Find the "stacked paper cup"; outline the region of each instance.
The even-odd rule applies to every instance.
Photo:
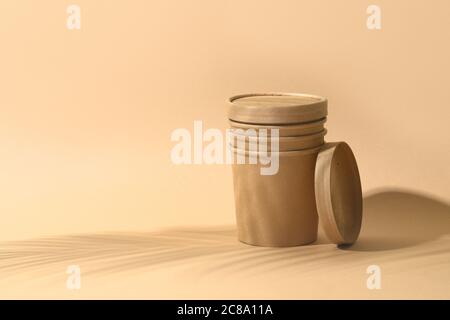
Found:
[[[313,242],[317,239],[318,219],[314,189],[315,185],[314,173],[318,153],[323,145],[326,132],[325,125],[327,113],[327,100],[316,95],[272,93],[270,94],[251,94],[235,96],[230,99],[228,116],[233,134],[230,142],[235,160],[239,157],[245,159],[244,163],[233,162],[233,173],[236,213],[239,240],[248,244],[264,246],[295,246]],[[268,174],[263,174],[262,168],[267,168],[267,161],[249,161],[266,159],[268,154],[273,161],[278,161],[278,166]]]

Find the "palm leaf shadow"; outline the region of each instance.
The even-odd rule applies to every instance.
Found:
[[[281,248],[268,248],[249,246],[238,242],[235,228],[230,226],[221,226],[217,227],[197,227],[170,229],[157,232],[142,233],[136,232],[116,232],[97,234],[70,235],[0,243],[0,276],[6,276],[24,272],[34,272],[47,273],[55,267],[59,270],[71,264],[83,265],[83,274],[94,274],[99,275],[114,272],[122,272],[133,271],[140,268],[158,268],[168,265],[182,266],[187,260],[196,259],[206,266],[205,273],[218,272],[231,269],[241,271],[264,267],[268,268],[281,262],[293,262],[298,259],[303,260],[316,252],[311,247]],[[320,239],[316,244],[322,244]]]
[[[116,271],[146,267],[156,266],[166,263],[175,263],[191,258],[197,258],[244,249],[236,240],[234,229],[230,227],[178,229],[150,233],[128,232],[120,232],[96,234],[71,235],[0,243],[0,274],[12,274],[17,272],[42,270],[58,264],[85,263],[92,267],[92,272],[107,271]]]
[[[62,270],[71,264],[77,264],[83,267],[83,274],[93,274],[100,275],[112,272],[130,272],[142,268],[159,268],[169,265],[185,267],[187,261],[196,259],[201,264],[205,274],[217,272],[225,273],[238,272],[252,275],[257,270],[262,272],[279,271],[304,274],[322,269],[343,268],[372,259],[372,255],[362,254],[358,252],[382,252],[382,255],[376,254],[378,261],[390,261],[393,257],[407,259],[432,253],[436,255],[448,250],[448,246],[436,248],[436,253],[421,245],[449,234],[449,206],[421,195],[404,192],[382,191],[365,198],[366,216],[360,240],[352,247],[339,250],[322,236],[313,246],[308,246],[285,248],[268,248],[248,246],[238,242],[235,228],[231,226],[175,228],[155,232],[117,232],[59,236],[22,241],[4,242],[0,243],[0,278],[24,272],[37,272],[51,274],[52,267]],[[411,234],[418,234],[422,236],[410,241]],[[374,236],[378,241],[369,242]],[[384,238],[384,242],[379,239],[380,235]]]

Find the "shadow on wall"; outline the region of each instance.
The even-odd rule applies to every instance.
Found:
[[[110,272],[120,272],[133,271],[140,268],[152,268],[170,265],[185,266],[187,261],[195,259],[202,265],[210,267],[204,272],[241,271],[253,272],[256,268],[263,272],[270,270],[300,272],[304,274],[318,270],[347,266],[371,257],[360,251],[383,251],[415,246],[434,240],[441,236],[450,234],[450,206],[445,203],[417,193],[391,190],[375,192],[365,197],[363,225],[360,238],[353,246],[345,248],[347,252],[343,255],[321,235],[315,245],[286,248],[268,248],[248,246],[237,241],[236,232],[234,226],[200,227],[181,228],[148,233],[124,232],[73,235],[0,243],[0,278],[7,277],[24,271],[48,273],[54,269],[61,271],[71,264],[83,265],[83,274],[106,274]],[[421,252],[417,251],[407,253],[413,255]]]
[[[374,192],[364,197],[364,210],[363,223],[359,240],[352,246],[345,248],[346,250],[367,251],[376,251],[398,249],[418,245],[428,241],[432,241],[444,235],[450,234],[450,206],[449,204],[426,195],[405,190],[395,189],[386,189]]]

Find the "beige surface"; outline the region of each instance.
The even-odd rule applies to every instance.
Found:
[[[449,91],[450,57],[448,12],[450,4],[447,0],[426,1],[420,0],[376,1],[382,8],[382,31],[369,31],[366,27],[366,9],[371,2],[348,0],[345,5],[333,0],[300,1],[296,0],[246,0],[241,2],[198,0],[194,3],[174,0],[137,1],[75,1],[82,8],[82,26],[79,32],[66,30],[66,2],[21,0],[0,2],[0,36],[2,43],[0,66],[0,166],[1,170],[0,189],[0,239],[11,240],[58,234],[112,230],[148,230],[171,226],[234,223],[233,189],[230,168],[223,166],[174,166],[170,161],[171,131],[182,126],[192,130],[194,119],[204,120],[204,127],[227,128],[225,100],[232,94],[273,91],[314,93],[328,98],[329,109],[327,141],[347,141],[357,157],[364,191],[387,186],[412,188],[449,201],[450,162]]]
[[[20,240],[80,233],[95,235],[109,230],[130,233],[182,226],[234,225],[234,208],[231,169],[226,166],[175,166],[170,161],[170,134],[175,128],[184,127],[192,130],[194,120],[204,120],[204,127],[227,128],[225,100],[235,93],[278,91],[314,93],[328,98],[327,141],[347,141],[357,157],[364,192],[387,187],[407,188],[449,203],[450,160],[449,91],[450,55],[449,0],[378,0],[382,10],[382,30],[369,32],[366,27],[368,1],[298,0],[191,1],[161,0],[75,1],[82,9],[81,31],[66,30],[67,1],[0,1],[0,36],[1,41],[0,82],[0,240]],[[431,220],[429,209],[406,204],[409,209],[393,224],[386,222],[395,210],[382,214],[387,230],[407,224],[414,226],[410,240],[403,238],[397,241],[415,244],[383,252],[338,251],[328,245],[300,248],[305,253],[295,255],[287,271],[301,270],[303,278],[290,277],[268,288],[262,283],[244,287],[238,294],[279,295],[309,291],[310,296],[337,295],[342,291],[369,296],[442,296],[448,282],[448,238],[443,213]],[[210,281],[189,276],[172,277],[172,269],[161,268],[156,271],[136,274],[137,280],[105,276],[104,286],[91,286],[86,282],[81,293],[67,293],[57,281],[54,291],[22,282],[36,290],[20,291],[10,277],[0,287],[1,295],[40,295],[56,293],[66,296],[89,295],[119,295],[113,286],[129,296],[148,290],[148,295],[206,295]],[[378,258],[385,271],[385,288],[379,292],[365,291],[365,266]],[[392,245],[375,228],[367,246]],[[235,265],[251,275],[254,270],[241,262]],[[236,246],[231,234],[225,234],[226,243]],[[257,251],[262,257],[247,263],[259,265],[265,251]],[[175,262],[175,268],[187,268],[186,262]],[[169,284],[179,280],[178,292]],[[300,261],[315,256],[314,264]],[[307,277],[318,268],[321,276]],[[274,271],[268,278],[285,277]],[[221,265],[218,260],[213,260],[211,269]],[[415,241],[425,232],[425,241]],[[413,224],[422,216],[422,224]],[[413,220],[409,211],[417,212]]]
[[[384,190],[365,197],[365,216],[360,240],[352,247],[340,249],[329,243],[321,236],[315,245],[290,248],[265,248],[248,246],[237,242],[234,228],[229,226],[177,228],[158,232],[141,233],[129,232],[58,237],[38,240],[20,241],[1,246],[0,257],[9,257],[8,261],[0,259],[0,298],[24,297],[31,298],[262,298],[278,299],[319,298],[368,298],[372,299],[393,298],[450,298],[450,275],[449,271],[450,251],[450,206],[426,196],[404,191]],[[81,289],[77,291],[70,291],[65,288],[66,270],[68,264],[78,264],[82,270]],[[381,290],[368,290],[366,286],[368,265],[378,264],[381,269]]]

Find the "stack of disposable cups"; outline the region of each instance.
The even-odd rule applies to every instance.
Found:
[[[229,117],[232,135],[230,143],[234,157],[246,160],[241,163],[233,163],[233,176],[238,237],[244,243],[263,246],[293,246],[311,243],[317,239],[318,219],[314,189],[314,175],[317,156],[324,143],[325,127],[327,112],[327,99],[314,95],[270,93],[272,94],[251,94],[232,97],[229,102]],[[268,155],[272,159],[277,158],[279,168],[270,174],[262,174],[262,169],[268,165],[251,159],[262,159]]]

